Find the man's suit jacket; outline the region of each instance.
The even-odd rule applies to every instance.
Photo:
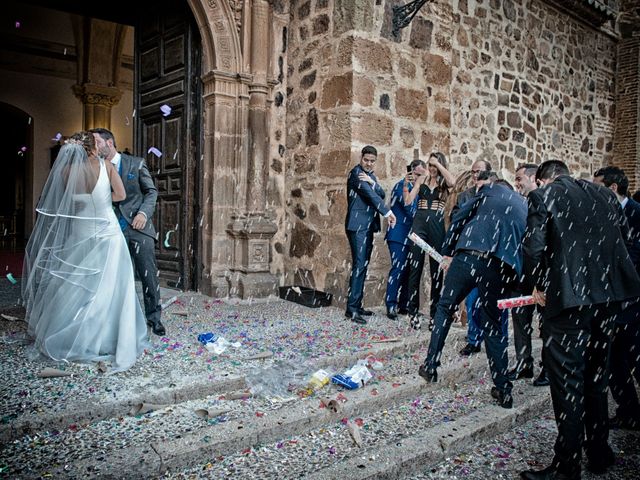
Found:
[[[358,177],[359,173],[364,172],[360,165],[357,165],[350,171],[347,182],[348,204],[345,225],[346,231],[371,230],[374,232],[380,231],[380,219],[379,214],[386,215],[390,209],[384,203],[385,193],[381,186],[377,183],[376,177],[371,173],[367,174],[376,182],[373,188],[368,182],[360,181]]]
[[[148,218],[144,229],[140,230],[140,232],[156,239],[156,231],[153,224],[153,216],[155,209],[157,198],[157,190],[144,160],[139,157],[135,157],[125,154],[121,154],[121,176],[126,192],[126,199],[115,204],[116,215],[125,219],[131,228],[131,223],[138,212],[144,212]]]
[[[473,198],[463,203],[458,210],[454,213],[451,225],[445,237],[442,254],[451,257],[455,252],[463,250],[472,250],[488,253],[512,267],[516,273],[520,274],[522,267],[521,242],[525,231],[527,212],[526,201],[521,195],[502,185],[496,184],[486,184],[481,187]]]
[[[405,206],[403,195],[404,179],[396,183],[391,194],[390,207],[396,218],[396,224],[394,228],[387,230],[385,240],[389,242],[396,242],[404,244],[413,243],[407,237],[410,232],[417,206],[418,201],[417,196],[412,205]]]
[[[523,246],[524,256],[524,284],[531,291],[535,287],[546,293],[546,305],[543,311],[544,318],[554,317],[566,309],[581,306],[611,303],[615,306],[620,302],[640,295],[640,281],[631,261],[624,240],[628,230],[622,209],[614,194],[609,189],[581,180],[576,180],[567,175],[562,175],[546,186],[528,193],[529,209],[526,234]]]
[[[628,198],[625,206],[623,210],[629,226],[629,240],[627,244],[629,254],[638,274],[640,275],[640,203],[635,201],[631,198]]]

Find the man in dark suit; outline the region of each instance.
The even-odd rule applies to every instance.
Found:
[[[516,364],[514,368],[508,372],[511,380],[516,380],[533,377],[533,364],[531,336],[533,332],[533,321],[534,311],[538,308],[534,305],[530,305],[512,309],[512,318],[514,334],[514,343],[516,354]],[[536,176],[538,165],[528,163],[519,165],[515,173],[515,187],[518,192],[526,198],[532,190],[537,189]],[[549,381],[543,366],[538,376],[533,382],[533,386],[549,386]],[[519,288],[516,289],[515,295],[524,295],[531,292],[524,292]]]
[[[396,218],[396,224],[394,228],[388,229],[385,237],[389,250],[391,262],[391,268],[389,272],[385,301],[387,309],[387,317],[393,320],[397,320],[398,314],[408,314],[408,285],[409,271],[407,259],[411,242],[408,237],[417,207],[418,201],[417,197],[411,205],[404,205],[403,188],[407,187],[410,191],[412,185],[413,171],[417,166],[427,169],[424,161],[418,159],[411,162],[409,166],[411,170],[403,179],[396,183],[391,194],[390,207]]]
[[[480,325],[478,299],[478,289],[473,289],[466,298],[465,303],[467,314],[467,344],[458,352],[463,356],[469,356],[480,352],[483,339],[483,331]],[[498,176],[493,172],[491,164],[486,160],[479,159],[474,162],[471,167],[472,175],[476,185],[462,192],[456,200],[456,204],[452,210],[451,217],[455,214],[460,207],[471,199],[476,195],[478,188],[478,178],[481,172],[489,172],[483,174],[483,178],[489,178],[493,181],[497,180]],[[508,333],[508,311],[503,311],[502,319],[503,331]]]
[[[640,302],[632,302],[624,308],[623,312],[616,317],[610,356],[610,389],[613,397],[618,405],[615,416],[609,420],[609,428],[622,428],[636,430],[640,430],[640,405],[633,380],[635,375],[636,380],[640,385]],[[613,192],[623,208],[630,230],[627,246],[628,251],[637,273],[640,275],[640,204],[627,196],[629,183],[624,171],[616,167],[608,166],[597,171],[594,175],[594,183],[606,186]]]
[[[129,248],[133,263],[139,279],[142,283],[146,317],[148,325],[156,335],[165,335],[166,331],[161,321],[161,309],[157,267],[155,255],[156,232],[152,220],[157,198],[157,191],[144,159],[119,153],[116,148],[116,141],[111,131],[101,128],[92,129],[100,155],[104,157],[106,161],[111,161],[122,178],[127,196],[125,200],[114,204],[114,209]]]
[[[352,254],[352,267],[349,285],[348,301],[345,316],[358,324],[367,324],[365,317],[373,314],[373,312],[363,309],[362,304],[363,292],[367,269],[373,246],[373,234],[381,230],[379,213],[388,218],[389,225],[392,229],[396,221],[395,215],[384,203],[385,192],[378,183],[373,171],[377,157],[377,150],[372,146],[366,146],[362,149],[360,163],[350,171],[347,182],[348,203],[345,227]]]
[[[627,233],[627,224],[619,204],[612,192],[605,188],[570,177],[568,167],[562,161],[550,160],[541,164],[535,174],[539,188],[530,193],[526,235],[523,243],[524,259],[524,282],[542,307],[543,360],[550,382],[551,395],[558,431],[552,464],[544,470],[520,472],[523,479],[580,479],[583,441],[588,461],[588,469],[595,473],[604,473],[614,462],[614,455],[608,444],[607,387],[608,379],[607,359],[611,340],[614,315],[619,312],[621,302],[640,296],[640,281],[627,252],[624,239]]]
[[[511,408],[513,400],[511,393],[512,385],[507,376],[507,337],[502,326],[501,313],[497,306],[498,299],[505,297],[510,285],[521,271],[521,241],[524,234],[526,222],[526,203],[522,196],[502,185],[492,184],[489,171],[483,171],[478,175],[478,191],[473,198],[461,206],[454,215],[442,247],[443,261],[442,266],[447,272],[435,318],[435,323],[426,358],[418,373],[428,382],[437,382],[437,368],[454,313],[458,305],[474,288],[478,288],[479,294],[480,327],[483,332],[487,355],[495,386],[492,390],[492,395],[503,408]]]

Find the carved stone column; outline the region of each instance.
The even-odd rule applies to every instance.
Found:
[[[251,12],[250,60],[252,80],[248,86],[249,99],[248,110],[248,156],[246,166],[246,178],[247,184],[245,209],[234,216],[226,231],[234,238],[234,258],[232,282],[232,292],[243,298],[254,297],[263,297],[275,292],[278,284],[276,277],[270,273],[270,240],[277,231],[277,226],[265,213],[265,204],[268,167],[268,104],[267,100],[270,89],[267,83],[267,76],[269,56],[269,5],[267,0],[254,0]]]
[[[94,128],[105,128],[110,129],[111,121],[111,110],[120,100],[123,92],[117,88],[100,85],[86,83],[82,85],[73,85],[73,93],[82,101],[84,110],[83,120],[83,129],[88,130]]]
[[[248,77],[224,71],[215,70],[203,75],[204,99],[204,129],[203,158],[207,160],[203,165],[203,202],[204,210],[201,228],[203,238],[202,259],[204,267],[201,282],[203,293],[215,297],[225,297],[235,293],[231,291],[231,266],[235,265],[235,240],[226,230],[237,212],[245,210],[246,194],[246,132],[248,95],[247,91]]]

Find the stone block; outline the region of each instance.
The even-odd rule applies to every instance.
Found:
[[[313,257],[316,249],[321,242],[321,236],[316,232],[308,227],[303,222],[295,220],[296,221],[291,231],[291,236],[289,252],[289,257],[301,258],[305,256]]]
[[[400,116],[426,121],[428,116],[427,98],[423,91],[404,88],[399,88],[396,92],[396,113]]]
[[[507,115],[507,125],[512,128],[521,128],[522,126],[522,122],[520,114],[517,112],[508,112]]]
[[[392,140],[394,124],[392,119],[386,116],[369,113],[364,113],[358,116],[352,114],[354,118],[352,124],[353,140],[366,144],[379,145],[390,145]]]
[[[323,34],[328,32],[330,24],[330,20],[328,15],[323,14],[314,18],[312,26],[312,32],[314,36]]]
[[[435,122],[443,125],[447,127],[451,126],[450,125],[450,110],[445,108],[440,108],[436,110],[436,111],[433,118]]]
[[[374,2],[357,0],[334,0],[333,15],[334,34],[337,35],[351,30],[366,31],[370,31],[373,26],[373,10]]]
[[[452,76],[452,72],[451,67],[442,56],[434,55],[428,53],[423,56],[423,63],[425,78],[427,82],[436,85],[447,85],[451,82]]]
[[[405,3],[404,0],[386,0],[384,7],[383,22],[380,34],[382,37],[393,42],[399,43],[402,39],[402,34],[403,30],[400,30],[397,37],[393,35],[392,28],[393,30],[392,18],[393,20],[393,6],[401,6]]]
[[[307,118],[306,127],[306,146],[319,145],[319,140],[318,117],[316,108],[311,108],[308,113]]]
[[[354,101],[358,103],[363,106],[370,106],[373,104],[375,87],[374,83],[370,80],[364,77],[356,76],[358,77],[353,78],[353,91]]]
[[[403,57],[400,57],[398,63],[398,72],[403,76],[407,78],[414,79],[416,75],[416,68],[415,64],[411,61]]]
[[[294,154],[294,174],[302,174],[307,173],[313,171],[315,166],[311,159],[307,155],[303,154]]]
[[[316,77],[316,72],[315,70],[301,78],[300,84],[300,88],[307,89],[311,87],[315,83]]]
[[[421,149],[422,155],[427,155],[435,151],[439,151],[449,156],[450,148],[450,139],[448,131],[441,132],[423,131],[421,138]]]
[[[345,177],[351,167],[351,150],[335,150],[327,152],[323,152],[320,157],[318,168],[316,170],[319,175],[334,178],[341,178]]]
[[[334,108],[343,105],[350,105],[353,100],[353,72],[349,72],[343,75],[333,77],[326,80],[323,85],[322,92],[321,108],[325,109]]]
[[[430,50],[433,27],[433,23],[430,21],[422,17],[417,17],[412,21],[411,28],[411,32],[409,42],[410,46],[417,49]]]
[[[525,133],[526,134],[530,137],[534,139],[537,139],[537,132],[535,128],[529,123],[524,121],[523,125],[523,129]]]
[[[402,127],[400,130],[400,136],[402,141],[405,148],[410,148],[414,146],[416,141],[415,136],[413,129],[406,127]]]
[[[338,48],[336,62],[337,66],[341,67],[348,66],[352,66],[352,61],[354,45],[354,37],[350,37],[343,38],[340,42]]]
[[[354,38],[353,53],[355,58],[366,72],[377,72],[392,73],[392,57],[390,49],[386,46],[372,41],[360,38]]]

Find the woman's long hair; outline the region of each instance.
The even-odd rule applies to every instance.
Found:
[[[437,178],[437,182],[439,194],[439,200],[446,203],[450,195],[450,190],[446,183],[445,179],[438,170]],[[432,152],[429,156],[429,158],[434,157],[445,168],[447,168],[448,164],[446,157],[442,152]],[[427,164],[428,167],[428,161]]]
[[[459,175],[455,182],[454,186],[445,203],[444,214],[444,219],[445,227],[447,230],[451,222],[451,214],[460,194],[472,187],[475,183],[472,171],[468,170]]]

